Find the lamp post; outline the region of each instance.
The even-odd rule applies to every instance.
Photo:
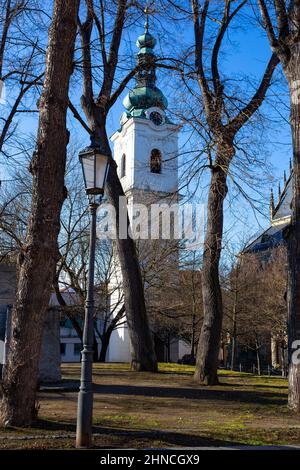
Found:
[[[89,448],[92,444],[92,423],[93,401],[92,369],[93,363],[93,325],[94,303],[94,276],[95,254],[96,232],[96,214],[103,195],[106,178],[108,173],[110,156],[106,155],[91,137],[91,144],[79,153],[79,157],[82,165],[85,187],[89,202],[89,207],[91,219],[90,228],[89,261],[88,273],[87,294],[85,306],[85,315],[83,337],[83,349],[81,357],[81,379],[78,400],[76,440],[76,448]]]

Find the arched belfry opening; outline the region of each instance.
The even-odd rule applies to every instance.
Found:
[[[162,169],[162,155],[160,150],[155,148],[151,151],[150,160],[150,169],[151,173],[153,173],[160,174]]]

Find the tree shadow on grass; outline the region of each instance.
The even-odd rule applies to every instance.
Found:
[[[104,394],[142,396],[149,397],[172,398],[199,400],[209,400],[232,401],[248,403],[263,404],[281,405],[286,402],[286,398],[283,394],[266,391],[261,391],[257,392],[245,390],[219,390],[208,387],[204,388],[183,388],[167,387],[141,386],[94,384],[94,393],[99,395]]]
[[[173,445],[180,447],[223,446],[232,446],[241,445],[241,443],[228,440],[209,438],[206,436],[198,436],[179,432],[155,430],[137,430],[108,427],[104,427],[97,425],[93,425],[93,432],[95,440],[101,439],[101,436],[106,437],[106,443],[107,441],[107,436],[117,437],[125,439],[130,441],[139,440],[147,441],[147,445],[151,446],[155,442],[163,443],[164,446]],[[62,431],[75,434],[76,430],[76,426],[75,423],[62,422],[39,419],[33,427],[37,429],[53,431],[57,432]],[[94,448],[101,448],[97,442]],[[111,447],[106,444],[105,447]]]
[[[269,385],[257,384],[253,385],[249,384],[250,387],[261,388],[268,388],[282,390],[286,390],[286,393],[288,390],[288,386],[286,385],[273,385],[267,384]],[[246,387],[249,385],[244,385],[242,386]],[[260,391],[259,393],[261,393]]]
[[[266,405],[281,405],[286,403],[286,395],[279,391],[277,392],[262,389],[267,388],[276,388],[271,386],[255,386],[255,388],[262,388],[259,390],[245,390],[245,388],[252,388],[251,384],[244,385],[223,383],[216,387],[200,387],[195,385],[194,388],[148,386],[141,386],[113,384],[94,384],[93,389],[95,394],[102,395],[119,395],[167,398],[190,399],[195,400],[224,401],[250,403]],[[58,389],[50,386],[42,389],[40,392],[47,393],[47,399],[57,399],[57,394],[64,396],[69,392],[77,393],[79,389],[79,381],[66,381],[64,388]],[[234,385],[235,389],[231,389]],[[243,387],[243,390],[238,389]]]

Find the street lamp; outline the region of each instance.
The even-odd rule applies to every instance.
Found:
[[[93,361],[93,325],[94,303],[94,275],[95,253],[96,231],[96,217],[97,209],[104,193],[104,188],[109,168],[110,156],[101,150],[100,146],[96,144],[95,140],[91,137],[91,144],[79,153],[79,158],[81,162],[86,192],[89,199],[89,207],[91,218],[90,230],[89,263],[87,293],[85,308],[85,315],[83,337],[83,349],[81,357],[81,376],[80,389],[78,397],[77,423],[76,436],[76,448],[89,448],[92,444],[92,423],[93,401],[92,369]]]

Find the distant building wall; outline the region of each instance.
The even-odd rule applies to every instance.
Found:
[[[187,341],[179,340],[179,345],[178,347],[179,351],[178,353],[179,359],[182,359],[183,356],[191,353],[191,345],[186,342]]]
[[[130,349],[131,345],[127,325],[121,327],[114,330],[111,336],[107,353],[106,362],[131,362],[131,353]]]
[[[39,380],[46,382],[56,382],[61,379],[60,364],[61,363],[60,354],[59,316],[50,310],[47,315],[43,334],[42,349],[41,354]],[[9,339],[7,336],[7,324],[10,320],[10,318],[6,319],[7,307],[15,302],[16,276],[16,271],[15,266],[11,265],[0,264],[0,330],[1,335],[0,340],[0,360],[3,365],[5,356],[4,352],[5,348],[5,341],[9,343]]]

